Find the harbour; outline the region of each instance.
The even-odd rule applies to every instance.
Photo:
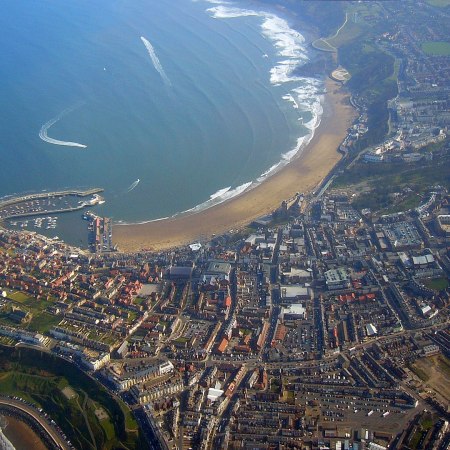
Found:
[[[0,221],[33,216],[41,216],[76,211],[88,207],[104,203],[104,199],[98,194],[104,190],[101,188],[95,188],[83,191],[71,190],[51,192],[45,192],[9,198],[0,200]],[[90,197],[92,197],[86,200],[80,200],[80,198]]]

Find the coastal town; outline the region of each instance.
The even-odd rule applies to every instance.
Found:
[[[297,217],[278,228],[255,223],[253,234],[230,233],[208,243],[157,254],[89,253],[47,239],[37,234],[3,230],[0,235],[1,337],[3,344],[19,342],[53,353],[82,367],[125,400],[142,418],[142,424],[162,448],[242,448],[246,446],[301,445],[305,448],[385,448],[419,438],[438,448],[449,439],[447,427],[449,394],[446,384],[450,346],[448,322],[450,259],[449,194],[441,189],[421,210],[383,216],[376,223],[353,208],[344,192],[329,193],[315,199],[304,212],[299,212],[301,198],[277,212],[278,217],[293,214]]]
[[[32,231],[0,228],[0,346],[35,353],[72,366],[130,411],[143,437],[138,448],[171,449],[334,449],[338,450],[429,449],[444,450],[450,447],[450,327],[450,194],[448,189],[450,56],[423,42],[448,42],[448,28],[431,26],[430,21],[446,22],[449,12],[423,2],[424,9],[404,7],[394,2],[373,2],[378,6],[364,16],[358,10],[351,15],[354,25],[365,21],[377,31],[370,35],[370,46],[393,57],[395,94],[386,101],[387,131],[381,140],[369,141],[374,132],[371,104],[377,93],[351,89],[350,103],[358,113],[339,149],[344,157],[312,192],[292,193],[275,211],[229,232],[159,251],[122,252],[115,244],[111,219],[86,212],[90,248],[82,249]],[[96,189],[82,194],[93,198],[80,202],[77,193],[31,195],[0,204],[0,219],[14,220],[93,206],[102,200]],[[44,435],[50,448],[97,448],[93,431],[88,445],[78,430],[59,422],[33,402],[17,396],[0,398],[2,402],[26,408],[51,431]],[[113,415],[95,403],[95,423],[106,424]],[[83,394],[68,383],[60,389],[68,402]],[[369,183],[372,173],[377,177],[396,175],[384,186]],[[322,42],[324,52],[338,46],[338,35]],[[433,173],[436,177],[419,182],[416,173]],[[404,182],[399,178],[405,168],[415,175]],[[408,20],[422,25],[416,28],[406,26]],[[386,20],[386,29],[376,27],[380,20]],[[353,73],[350,67],[340,67],[341,73]],[[342,77],[343,90],[351,78]]]

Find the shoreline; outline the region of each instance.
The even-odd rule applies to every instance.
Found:
[[[13,446],[17,449],[24,448],[32,448],[35,450],[44,450],[47,448],[42,440],[36,432],[25,422],[15,417],[7,416],[8,426],[3,429],[3,432],[10,441]]]
[[[146,250],[159,251],[189,244],[195,241],[211,238],[213,234],[221,234],[231,229],[238,229],[247,225],[253,220],[271,212],[280,206],[281,202],[296,192],[310,193],[325,178],[342,156],[337,149],[347,134],[347,130],[356,114],[348,101],[349,94],[345,91],[341,84],[327,77],[325,82],[326,88],[323,105],[324,110],[321,121],[308,145],[287,165],[254,188],[224,202],[199,212],[141,224],[113,225],[113,240],[121,252],[132,252]]]

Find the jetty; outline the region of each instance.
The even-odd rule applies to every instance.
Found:
[[[50,192],[44,192],[0,199],[0,220],[10,219],[30,216],[34,216],[75,211],[88,207],[103,203],[103,199],[99,194],[105,190],[101,188],[94,188],[86,190],[66,190]],[[85,198],[91,196],[91,198],[81,201],[80,198]]]

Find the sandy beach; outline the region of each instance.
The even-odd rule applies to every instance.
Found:
[[[29,425],[16,418],[7,415],[8,426],[3,430],[6,436],[14,446],[17,450],[24,449],[42,450],[46,450],[47,448],[36,433],[36,432],[31,429]]]
[[[144,224],[128,225],[115,225],[113,229],[113,240],[118,246],[120,251],[128,252],[143,250],[158,251],[207,239],[213,235],[240,228],[247,225],[253,220],[276,209],[284,199],[288,199],[297,192],[307,193],[314,189],[329,172],[342,156],[337,150],[343,140],[355,114],[348,101],[348,95],[340,84],[327,78],[323,114],[321,122],[312,140],[302,153],[281,170],[258,186],[230,200],[201,212]]]

